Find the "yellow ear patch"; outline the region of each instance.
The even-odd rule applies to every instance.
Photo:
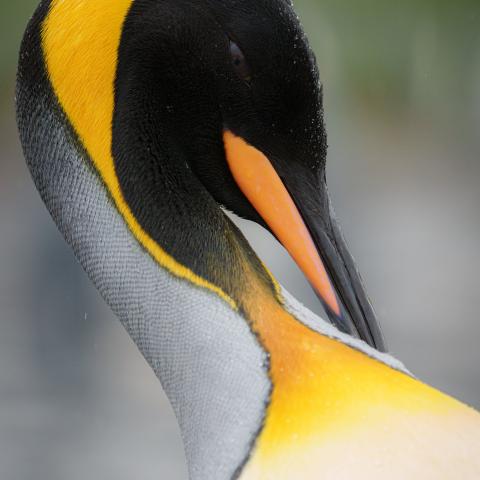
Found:
[[[200,287],[205,288],[215,293],[228,303],[232,308],[237,309],[236,302],[221,289],[199,276],[167,254],[144,230],[138,222],[124,199],[115,170],[111,149],[112,141],[112,125],[114,106],[114,86],[117,64],[117,58],[124,21],[134,0],[52,0],[49,12],[42,26],[42,44],[48,75],[54,91],[61,106],[101,177],[117,208],[135,237],[159,264],[178,277],[183,278]]]

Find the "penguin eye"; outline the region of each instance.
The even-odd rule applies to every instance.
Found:
[[[230,52],[234,68],[239,76],[241,78],[248,83],[251,79],[251,71],[243,53],[239,47],[236,43],[230,40]]]

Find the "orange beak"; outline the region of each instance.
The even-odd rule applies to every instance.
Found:
[[[314,176],[305,176],[305,172],[297,171],[302,177],[294,177],[295,173],[290,170],[285,173],[286,186],[265,154],[230,131],[226,130],[223,137],[227,163],[235,181],[246,198],[277,238],[290,254],[311,284],[325,307],[326,313],[332,323],[341,331],[360,338],[379,350],[386,350],[381,331],[354,260],[350,254],[331,209],[324,178],[319,172]],[[307,194],[317,187],[314,183],[318,178],[318,189],[314,195],[317,200]],[[305,191],[298,182],[299,178],[306,178]],[[278,168],[285,169],[284,165],[279,164]]]
[[[335,291],[312,238],[295,204],[282,181],[266,156],[241,138],[226,130],[223,135],[227,161],[231,172],[237,184],[242,192],[292,257],[323,301],[337,316],[342,315]]]

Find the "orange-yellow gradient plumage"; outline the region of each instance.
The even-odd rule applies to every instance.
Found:
[[[264,428],[260,435],[253,455],[242,476],[241,480],[284,480],[402,478],[435,479],[480,478],[480,460],[475,452],[480,452],[480,415],[472,409],[426,385],[340,342],[318,334],[302,324],[274,303],[267,294],[262,295],[257,291],[252,308],[254,327],[270,355],[270,373],[273,383],[273,390]]]

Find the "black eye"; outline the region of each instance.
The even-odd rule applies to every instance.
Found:
[[[238,75],[244,80],[248,82],[251,80],[251,71],[243,53],[237,44],[230,40],[230,53],[232,58],[232,62],[235,69]]]

